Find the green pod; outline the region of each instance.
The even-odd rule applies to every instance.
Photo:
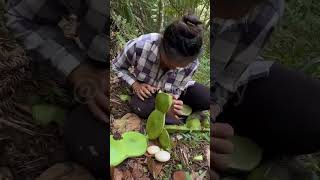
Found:
[[[186,124],[187,128],[189,128],[191,130],[197,130],[201,129],[201,123],[199,119],[191,119],[187,120]]]
[[[189,106],[185,104],[183,104],[182,115],[183,116],[187,116],[191,115],[192,111],[192,108]]]
[[[164,128],[165,122],[165,114],[160,111],[156,110],[154,110],[149,116],[147,122],[146,129],[149,139],[153,140],[159,137],[161,134]]]
[[[200,114],[196,113],[193,113],[187,118],[186,123],[186,127],[190,129],[191,130],[197,130],[201,129],[201,125],[200,118],[201,118]]]
[[[202,126],[205,128],[210,128],[210,120],[209,116],[205,116],[205,118],[202,122]]]
[[[159,92],[156,96],[155,105],[156,110],[157,110],[163,113],[167,113],[169,110],[172,104],[172,96],[169,94],[163,92]]]
[[[168,131],[165,129],[164,129],[161,134],[159,138],[159,141],[162,147],[162,148],[167,150],[171,149],[172,146],[170,137]]]
[[[232,161],[230,165],[229,170],[231,172],[237,173],[238,172],[249,172],[256,168],[260,162],[262,158],[262,154],[263,152],[261,148],[251,140],[244,137],[236,136],[235,136],[231,138],[231,140],[234,146],[234,152],[233,152],[231,157]]]

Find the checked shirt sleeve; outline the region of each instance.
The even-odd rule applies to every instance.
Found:
[[[58,24],[64,15],[70,13],[66,6],[59,1],[43,0],[39,1],[29,0],[18,0],[9,2],[6,14],[8,27],[14,34],[16,38],[27,50],[40,56],[39,60],[46,60],[48,61],[66,76],[67,76],[83,61],[87,58],[83,49],[80,49],[78,45],[72,41],[65,38],[63,31],[58,26]]]
[[[129,69],[132,65],[133,67],[136,62],[135,51],[135,43],[133,39],[131,42],[130,40],[122,51],[113,61],[112,66],[112,70],[115,72],[117,76],[126,82],[131,86],[136,80],[136,79],[129,71]]]
[[[199,61],[198,59],[193,63],[192,64],[189,69],[189,73],[187,73],[187,75],[185,79],[189,80],[188,81],[185,86],[184,89],[188,89],[187,88],[194,85],[195,81],[191,79],[193,78],[193,76],[196,72],[199,66]]]
[[[85,13],[86,13],[81,20],[80,25],[77,32],[79,36],[81,42],[85,47],[88,56],[90,60],[94,60],[94,61],[102,63],[102,65],[106,65],[105,68],[109,68],[110,63],[108,52],[108,42],[109,42],[107,34],[110,32],[108,24],[109,20],[109,6],[106,0],[90,0],[87,5],[89,9]],[[75,2],[70,0],[69,0],[71,2]],[[81,12],[77,14],[83,13]],[[78,9],[82,10],[81,8]]]

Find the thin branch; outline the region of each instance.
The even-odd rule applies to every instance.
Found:
[[[21,126],[11,122],[8,120],[6,120],[2,118],[0,118],[0,123],[2,123],[7,126],[11,127],[19,131],[23,132],[32,136],[36,135],[36,132],[33,131],[25,128]]]

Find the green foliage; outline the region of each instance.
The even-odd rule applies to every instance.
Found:
[[[209,85],[209,73],[210,69],[209,62],[210,56],[209,52],[210,42],[210,0],[140,0],[136,1],[130,0],[111,0],[111,18],[112,22],[111,27],[111,57],[114,58],[118,52],[122,49],[126,42],[143,34],[154,32],[163,32],[166,26],[179,18],[186,13],[192,13],[198,16],[204,23],[205,32],[204,33],[204,51],[200,58],[201,63],[198,71],[195,76],[195,80],[205,84]]]
[[[320,15],[319,11],[320,3],[319,1],[311,0],[297,0],[295,1],[291,0],[287,2],[284,16],[281,22],[280,26],[273,35],[270,42],[265,50],[264,55],[265,58],[276,60],[283,64],[299,70],[304,67],[312,61],[320,57]],[[316,67],[306,69],[308,73],[312,75],[313,77],[320,78],[320,67],[319,65]]]
[[[210,140],[210,133],[208,132],[203,132],[199,133],[182,133],[181,135],[183,136],[184,140],[189,141],[194,141],[198,143],[201,141],[205,141],[209,142]]]

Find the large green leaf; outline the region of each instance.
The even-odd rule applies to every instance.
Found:
[[[41,104],[39,105],[33,105],[32,108],[32,116],[35,124],[39,125],[43,125],[45,126],[53,122],[57,123],[60,125],[62,125],[65,120],[66,116],[66,110],[65,110],[62,108],[54,105],[46,104]]]
[[[127,132],[122,135],[122,139],[115,139],[111,134],[110,137],[110,165],[114,167],[118,165],[123,162],[126,158],[143,156],[142,155],[147,151],[148,140],[147,142],[147,137],[140,133],[136,132]]]

